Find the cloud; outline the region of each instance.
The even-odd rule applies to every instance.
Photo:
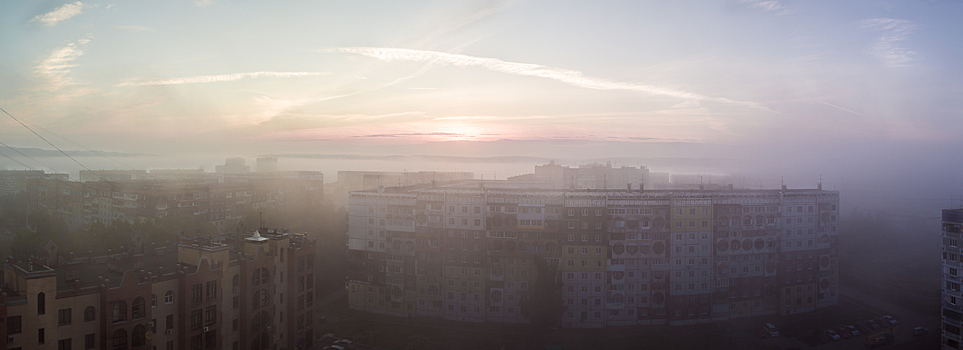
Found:
[[[200,76],[159,80],[143,81],[142,82],[132,81],[124,82],[115,86],[131,86],[162,85],[194,84],[233,81],[247,78],[270,77],[300,77],[317,76],[329,74],[325,72],[278,72],[263,71],[259,72],[239,73],[229,74]]]
[[[781,15],[786,14],[790,12],[789,8],[781,3],[777,0],[741,0],[740,3],[746,4],[750,7],[760,9],[769,12],[776,12],[777,15]]]
[[[154,32],[155,30],[151,28],[140,26],[115,26],[115,28],[136,31],[147,31]]]
[[[34,68],[35,73],[44,79],[46,84],[46,89],[50,91],[55,91],[65,86],[73,84],[68,75],[70,68],[77,66],[72,63],[75,59],[84,54],[80,47],[90,42],[89,35],[87,37],[79,40],[75,43],[71,43],[64,47],[53,51],[50,55]]]
[[[903,67],[908,66],[916,52],[899,45],[900,41],[907,41],[914,30],[915,32],[916,24],[908,20],[884,18],[874,18],[865,20],[859,22],[863,28],[872,31],[881,33],[882,35],[874,45],[869,48],[869,53],[880,59],[888,67]]]
[[[632,83],[620,82],[584,76],[580,71],[549,67],[536,64],[509,62],[493,58],[477,57],[439,52],[394,48],[349,47],[326,50],[328,52],[341,52],[361,55],[385,61],[417,61],[458,66],[475,66],[498,72],[526,76],[540,77],[554,80],[578,87],[600,90],[621,90],[634,91],[681,99],[708,101],[766,109],[757,103],[732,100],[727,98],[711,97],[690,92],[655,86]]]
[[[42,23],[46,26],[55,26],[58,22],[66,20],[80,14],[86,5],[81,2],[74,2],[76,3],[65,4],[53,11],[45,14],[34,17],[30,22],[37,21]]]
[[[194,0],[195,5],[199,6],[197,7],[205,8],[209,6],[213,3],[213,0]]]
[[[433,136],[456,137],[462,138],[465,137],[475,137],[473,136],[460,133],[442,132],[433,132],[429,133],[405,133],[383,134],[361,135],[353,137],[377,138],[381,137],[392,138],[396,137],[417,136]]]

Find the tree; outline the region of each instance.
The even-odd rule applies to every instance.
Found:
[[[544,331],[550,328],[559,326],[566,308],[562,294],[562,283],[557,277],[557,266],[549,263],[543,258],[537,255],[533,258],[536,269],[536,279],[531,293],[521,304],[521,312],[530,321],[536,331]]]

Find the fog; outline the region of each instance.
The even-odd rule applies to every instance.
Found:
[[[821,189],[839,192],[841,285],[909,307],[935,321],[940,300],[940,209],[963,208],[963,83],[963,21],[963,1],[813,3],[782,0],[727,0],[696,3],[617,1],[594,2],[505,0],[457,1],[258,3],[243,1],[197,0],[154,4],[117,4],[101,1],[0,2],[1,48],[0,76],[0,170],[42,170],[78,180],[80,170],[214,169],[228,158],[241,157],[252,167],[258,157],[277,157],[279,171],[323,171],[325,184],[336,185],[339,171],[472,172],[477,180],[505,180],[550,162],[572,167],[594,163],[646,168],[651,172],[697,175],[737,189]],[[309,215],[272,213],[307,226],[320,224]],[[349,218],[334,205],[325,208],[325,218]],[[343,206],[347,199],[324,198]],[[333,225],[316,230],[330,235]]]

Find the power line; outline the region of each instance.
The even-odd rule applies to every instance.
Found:
[[[0,141],[0,145],[2,145],[27,158],[30,159],[44,167],[45,167],[55,172],[60,172],[55,169],[41,162],[36,159],[29,156],[21,152],[17,149],[10,146]]]
[[[25,124],[17,118],[2,108],[0,110],[16,121],[24,127],[43,140],[48,144],[58,150],[62,154],[70,159],[85,169],[96,175],[96,172],[95,172],[72,157],[61,149],[39,134]]]
[[[31,167],[1,152],[0,151],[0,155],[17,163],[29,169],[30,170],[36,170]]]
[[[107,156],[99,152],[100,151],[93,150],[84,146],[65,137],[51,131],[38,125],[33,126],[48,133],[64,140],[76,146],[110,160],[125,167],[134,171],[134,167]]]

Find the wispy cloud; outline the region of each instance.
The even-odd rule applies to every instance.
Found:
[[[462,138],[465,137],[473,137],[475,136],[460,133],[444,132],[431,132],[429,133],[402,133],[382,134],[360,135],[353,137],[372,138],[393,138],[397,137],[420,136],[431,136],[454,137]]]
[[[908,40],[910,36],[916,27],[915,23],[908,20],[885,18],[874,18],[865,20],[859,22],[863,28],[871,31],[878,32],[882,35],[874,45],[869,48],[869,53],[883,61],[886,66],[891,67],[901,67],[908,66],[916,52],[901,46],[899,42]]]
[[[317,76],[329,74],[325,72],[278,72],[262,71],[260,72],[239,73],[218,75],[211,75],[191,77],[158,80],[144,81],[130,81],[117,84],[117,86],[134,86],[163,85],[194,84],[233,81],[247,78],[270,77],[300,77]]]
[[[51,91],[55,91],[65,86],[72,84],[72,82],[68,75],[71,68],[77,66],[71,62],[84,53],[80,47],[90,42],[89,34],[87,38],[81,39],[62,48],[55,50],[34,68],[35,73],[44,80],[45,89]]]
[[[441,52],[393,48],[348,47],[326,50],[328,52],[339,52],[356,54],[374,58],[385,61],[413,61],[428,62],[432,64],[447,64],[457,66],[475,66],[498,72],[526,76],[540,77],[554,80],[578,87],[600,90],[628,90],[681,99],[708,101],[766,109],[756,103],[709,96],[663,87],[641,84],[620,82],[584,76],[581,72],[573,70],[549,67],[536,64],[509,62],[497,59],[445,53]]]
[[[205,8],[209,6],[213,3],[213,0],[194,0],[195,5],[199,6],[197,7]]]
[[[773,12],[778,15],[788,14],[790,11],[789,7],[788,7],[777,0],[741,0],[740,3],[746,4],[750,7],[760,9],[769,12]]]
[[[81,14],[83,9],[86,5],[81,2],[74,2],[76,3],[65,4],[53,11],[45,14],[34,17],[30,22],[38,21],[47,26],[53,26],[60,22]]]
[[[115,28],[120,29],[136,31],[145,31],[154,32],[155,30],[151,28],[141,26],[137,26],[131,25],[133,26],[115,26]]]

